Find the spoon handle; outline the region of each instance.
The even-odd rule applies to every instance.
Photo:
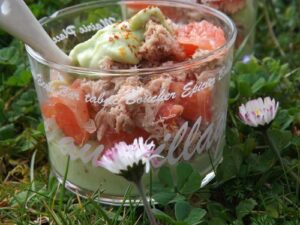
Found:
[[[20,39],[38,52],[46,59],[53,62],[61,64],[71,64],[71,60],[63,51],[59,49],[46,32],[41,25],[33,15],[23,0],[0,0],[0,27],[12,35]]]

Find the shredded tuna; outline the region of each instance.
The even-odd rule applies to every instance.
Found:
[[[101,142],[107,130],[108,125],[105,123],[104,123],[100,126],[99,127],[97,131],[97,139],[100,143]]]
[[[95,122],[93,119],[89,119],[88,122],[85,123],[83,128],[84,128],[88,133],[93,134],[97,129]]]
[[[99,96],[104,93],[105,93],[106,96],[109,96],[111,93],[112,95],[111,90],[113,86],[114,86],[110,79],[100,79],[95,81],[93,80],[82,80],[80,84],[81,90],[85,91],[84,92],[84,93],[89,94],[93,96]]]
[[[168,74],[163,74],[151,80],[147,85],[147,89],[152,93],[157,93],[161,90],[168,90],[170,85],[172,82],[172,77]]]
[[[184,58],[184,54],[180,47],[179,43],[177,41],[174,37],[165,27],[150,20],[146,25],[145,40],[144,44],[140,47],[139,53],[144,60],[151,63],[159,62],[163,62],[171,59],[179,61]]]

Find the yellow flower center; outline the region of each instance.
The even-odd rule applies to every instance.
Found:
[[[255,114],[258,118],[261,114],[261,111],[258,109],[256,111],[255,109]]]

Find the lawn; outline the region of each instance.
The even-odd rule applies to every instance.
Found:
[[[256,30],[255,53],[253,57],[245,62],[236,58],[232,71],[230,87],[229,107],[226,132],[226,145],[224,151],[222,164],[217,168],[217,175],[210,184],[200,189],[192,189],[183,193],[174,188],[174,182],[165,168],[161,169],[161,189],[157,189],[155,200],[159,203],[153,211],[157,220],[162,224],[171,225],[296,225],[300,225],[300,21],[300,0],[259,0]],[[117,207],[104,206],[92,200],[102,193],[95,193],[86,200],[69,192],[51,176],[47,156],[47,148],[43,125],[30,70],[23,43],[0,30],[0,224],[60,224],[121,224],[125,225],[142,224],[149,224],[143,208],[134,205]],[[264,131],[247,126],[241,122],[237,115],[239,106],[251,99],[269,96],[280,103],[278,114],[268,129]],[[73,0],[28,0],[26,2],[38,19],[61,8],[85,1]],[[182,168],[187,165],[179,164]],[[190,187],[194,184],[191,180]]]

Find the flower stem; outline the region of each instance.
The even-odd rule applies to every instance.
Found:
[[[70,156],[68,156],[67,161],[67,163],[65,173],[63,179],[62,185],[62,189],[60,193],[59,204],[59,209],[62,210],[63,210],[63,200],[65,192],[66,187],[65,187],[67,179],[69,168],[70,160]]]
[[[144,207],[146,212],[151,225],[158,225],[151,210],[149,203],[146,198],[141,180],[142,179],[138,180],[140,181],[134,182],[141,197],[143,202]]]
[[[263,133],[265,137],[265,138],[269,144],[270,147],[273,152],[274,152],[278,159],[282,168],[283,172],[287,185],[289,191],[291,191],[290,184],[288,179],[287,174],[285,167],[285,166],[281,157],[280,152],[276,145],[273,141],[268,132],[267,133],[267,129],[265,129],[264,131],[263,129]]]

